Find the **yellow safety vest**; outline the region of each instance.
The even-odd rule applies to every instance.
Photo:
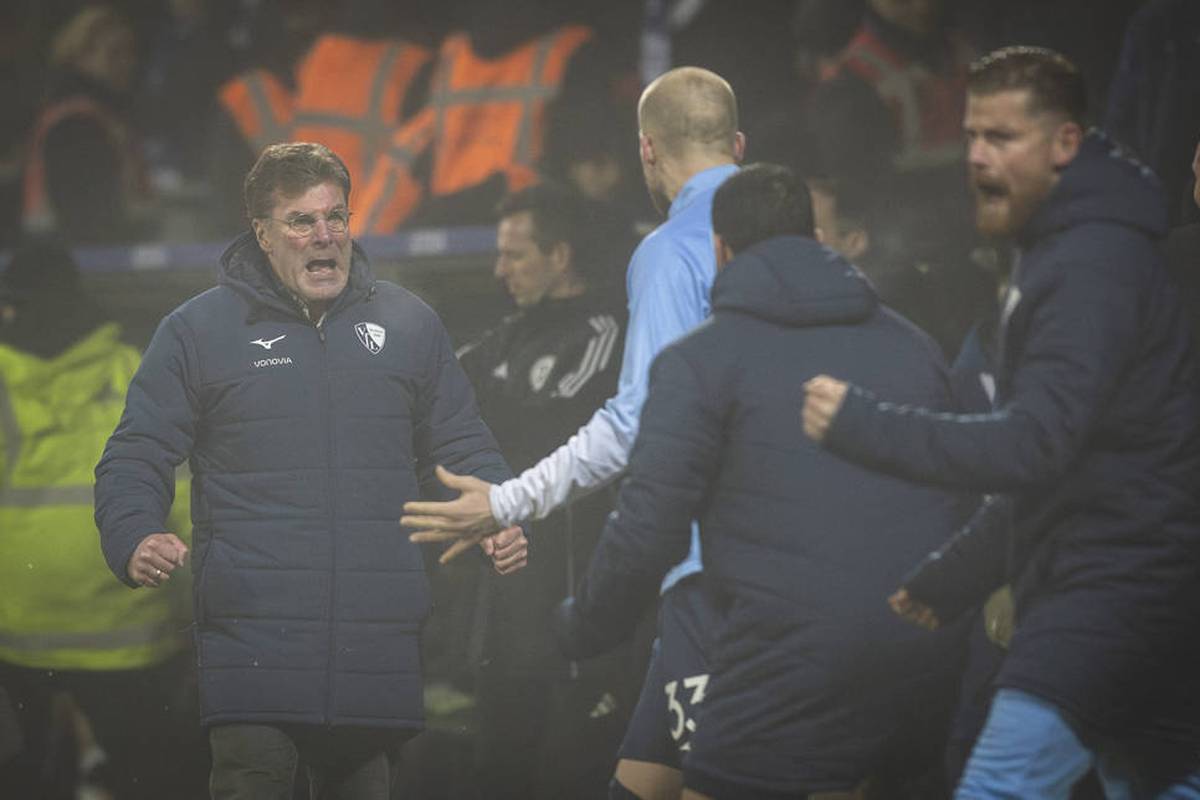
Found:
[[[141,359],[137,350],[119,342],[119,326],[107,323],[53,359],[43,359],[0,344],[0,661],[33,668],[99,670],[140,668],[158,663],[182,649],[190,622],[188,572],[178,572],[161,590],[131,589],[114,578],[103,557],[93,516],[93,469],[122,413],[127,387]],[[191,530],[186,524],[186,486],[181,486],[170,524],[186,540]]]

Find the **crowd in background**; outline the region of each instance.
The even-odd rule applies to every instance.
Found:
[[[118,220],[98,187],[116,169],[97,144],[87,160],[79,152],[88,132],[79,129],[61,167],[63,192],[74,187],[80,216],[99,217],[106,225],[72,217],[68,229],[79,243],[219,237],[240,229],[238,186],[258,142],[226,140],[234,111],[223,92],[236,77],[261,72],[280,88],[300,118],[328,102],[312,84],[320,79],[325,93],[365,91],[349,83],[364,72],[311,71],[337,62],[305,63],[338,35],[362,48],[381,42],[402,44],[414,68],[386,88],[398,94],[379,115],[383,138],[414,119],[434,100],[436,64],[455,35],[466,34],[473,55],[495,62],[532,40],[572,25],[583,27],[551,92],[552,106],[534,134],[532,167],[637,207],[641,196],[628,135],[639,86],[671,65],[695,64],[728,76],[739,93],[742,117],[750,137],[749,159],[795,164],[803,174],[880,175],[889,165],[908,172],[931,162],[889,131],[893,126],[870,101],[871,67],[839,58],[868,18],[878,52],[949,78],[965,58],[1013,42],[1054,47],[1078,63],[1090,79],[1092,108],[1163,175],[1185,172],[1193,110],[1180,105],[1194,84],[1195,43],[1186,36],[1187,3],[1150,2],[1123,38],[1138,0],[1108,3],[971,0],[843,2],[824,0],[758,0],[750,10],[721,2],[618,1],[562,4],[536,0],[497,4],[469,0],[443,4],[362,2],[316,3],[305,0],[127,0],[106,4],[61,1],[48,3],[16,2],[6,5],[4,61],[3,204],[0,227],[7,242],[21,226],[23,173],[28,172],[45,110],[65,98],[89,96],[126,127],[142,173],[139,199],[153,198],[152,206]],[[489,219],[484,176],[443,208],[423,208],[401,225],[426,220],[455,224]],[[947,162],[956,157],[959,96],[947,91],[930,107]],[[1180,179],[1167,177],[1176,211],[1184,189]],[[528,177],[505,175],[511,185]],[[177,207],[192,213],[164,214]]]
[[[1200,127],[1200,6],[1188,0],[838,0],[584,0],[459,0],[438,4],[376,0],[116,0],[109,2],[14,0],[0,9],[0,92],[6,111],[0,124],[0,250],[22,253],[24,270],[51,257],[22,243],[28,235],[52,233],[66,246],[227,240],[246,229],[240,182],[264,145],[283,140],[323,141],[345,158],[353,180],[351,228],[356,235],[384,235],[423,227],[495,224],[500,200],[548,178],[585,196],[611,271],[593,283],[618,288],[631,242],[655,222],[636,157],[636,104],[643,85],[672,66],[697,64],[723,75],[736,90],[749,161],[785,163],[807,179],[824,241],[863,268],[884,300],[929,332],[952,359],[966,336],[985,350],[1010,254],[979,238],[972,225],[964,175],[962,129],[966,67],[977,55],[1010,43],[1049,46],[1072,58],[1088,79],[1093,120],[1152,169],[1163,183],[1175,227],[1197,221],[1192,164]],[[409,782],[429,797],[462,797],[472,790],[453,764],[463,745],[438,740],[437,714],[456,732],[480,679],[468,662],[487,650],[479,624],[478,569],[455,565],[434,587],[444,612],[427,632],[435,734],[413,744],[429,751]],[[630,685],[603,686],[610,704],[626,704],[638,685],[642,653],[622,652],[607,668],[628,670]],[[181,641],[128,662],[186,678]],[[1193,238],[1175,238],[1177,279],[1196,310]],[[40,290],[75,298],[79,284],[50,269]],[[535,695],[544,662],[504,690]],[[555,660],[551,673],[578,676],[578,665]],[[82,314],[70,330],[84,331],[95,319]],[[43,340],[42,327],[17,345]],[[21,663],[0,648],[0,662]],[[177,687],[154,685],[174,698]],[[192,762],[181,775],[202,773]]]
[[[742,125],[749,135],[748,160],[786,164],[825,189],[859,230],[874,226],[873,246],[851,254],[869,271],[886,298],[933,334],[950,354],[991,294],[995,258],[978,250],[966,217],[960,142],[963,73],[972,56],[1014,42],[1055,48],[1080,65],[1089,82],[1093,118],[1153,168],[1166,185],[1174,222],[1189,219],[1187,168],[1199,115],[1193,102],[1197,76],[1196,11],[1186,2],[1043,3],[1026,0],[855,0],[758,0],[750,10],[731,3],[629,0],[564,4],[535,0],[498,4],[477,0],[440,4],[289,0],[128,0],[110,3],[8,3],[0,87],[7,111],[0,136],[0,245],[11,245],[22,232],[55,229],[75,245],[223,240],[245,228],[240,180],[264,144],[277,140],[319,140],[346,154],[354,185],[354,232],[384,234],[421,227],[490,224],[497,200],[543,176],[568,183],[608,206],[614,226],[653,222],[632,145],[637,94],[649,79],[675,64],[701,65],[727,77],[738,92]]]

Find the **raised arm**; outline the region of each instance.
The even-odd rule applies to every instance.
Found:
[[[1133,270],[1123,271],[1115,264],[1072,264],[1061,267],[1056,285],[1028,311],[1023,350],[1012,374],[1006,400],[996,411],[984,414],[952,414],[890,403],[864,389],[821,378],[812,380],[804,411],[808,433],[845,458],[908,479],[983,492],[1007,492],[1033,489],[1059,478],[1075,458],[1132,359],[1138,336],[1141,300]]]

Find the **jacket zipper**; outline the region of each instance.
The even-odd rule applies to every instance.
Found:
[[[332,725],[335,705],[336,660],[337,557],[336,553],[337,501],[336,491],[330,491],[328,519],[329,523],[331,570],[330,599],[328,609],[329,632],[328,637],[328,660],[326,698],[323,719],[324,725]],[[324,410],[326,418],[327,442],[327,472],[330,477],[330,488],[334,489],[332,477],[336,470],[336,438],[332,405],[332,392],[329,365],[329,356],[325,326],[331,314],[340,306],[344,305],[344,296],[315,321],[306,305],[294,297],[303,317],[313,325],[321,345],[322,361],[322,375],[324,387]],[[366,292],[368,301],[374,296],[374,285]]]
[[[325,724],[332,724],[335,705],[336,646],[337,570],[336,539],[337,515],[335,491],[330,491],[328,513],[331,567],[330,574],[331,580],[328,613],[329,626],[326,707],[323,715]],[[313,323],[321,344],[322,358],[322,375],[324,387],[323,408],[327,433],[327,466],[330,488],[334,489],[332,477],[335,471],[336,459],[336,439],[332,409],[328,348],[324,326],[326,317]]]

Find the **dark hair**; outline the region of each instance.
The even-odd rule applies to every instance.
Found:
[[[524,212],[531,213],[533,224],[532,236],[540,251],[547,255],[556,244],[564,242],[570,246],[572,256],[571,265],[578,275],[586,280],[597,267],[599,244],[591,234],[590,205],[575,191],[556,183],[542,182],[505,196],[496,207],[496,218],[500,220]]]
[[[843,182],[836,190],[837,213],[839,222],[849,228],[860,227],[869,237],[868,251],[860,257],[860,261],[886,265],[927,263],[944,264],[952,252],[957,252],[960,241],[956,236],[957,228],[943,224],[937,205],[924,202],[916,202],[912,188],[901,181],[894,179],[867,184],[860,182]]]
[[[726,180],[718,189],[713,197],[712,214],[713,230],[736,254],[764,240],[783,235],[813,236],[814,228],[812,205],[808,188],[804,181],[788,168],[773,164],[762,163],[747,166]]]
[[[300,142],[268,145],[244,179],[243,190],[247,216],[251,219],[268,217],[279,196],[295,197],[322,183],[331,182],[341,186],[348,203],[351,187],[350,175],[343,162],[332,150],[321,144]]]
[[[1030,94],[1029,113],[1051,112],[1060,113],[1080,125],[1084,125],[1087,112],[1087,95],[1085,82],[1079,69],[1063,55],[1047,48],[1024,46],[1012,46],[996,50],[982,57],[971,65],[967,83],[968,94],[987,95],[1009,90],[1028,90]]]

